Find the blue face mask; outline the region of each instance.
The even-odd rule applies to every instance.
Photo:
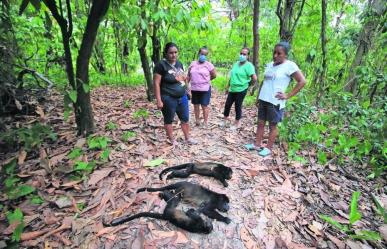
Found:
[[[245,62],[247,60],[247,56],[246,55],[242,55],[242,53],[239,58],[240,63],[241,62]]]
[[[204,55],[200,54],[199,58],[199,62],[202,63],[206,61],[207,60],[206,55]]]

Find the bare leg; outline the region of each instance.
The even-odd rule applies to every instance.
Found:
[[[187,123],[181,123],[181,127],[186,141],[187,140],[189,139],[189,124]]]
[[[200,106],[199,104],[195,104],[194,107],[195,120],[196,126],[199,126],[200,122]]]
[[[172,141],[172,144],[174,140],[173,133],[173,125],[171,124],[165,124],[164,127],[166,131],[167,136],[171,143]]]
[[[268,141],[267,148],[271,150],[272,148],[278,133],[277,124],[275,123],[270,123],[269,126],[269,136]]]
[[[209,108],[208,106],[204,106],[202,105],[203,114],[204,120],[204,124],[207,125],[208,125]]]
[[[263,120],[258,120],[257,130],[256,135],[255,145],[259,147],[261,146],[262,141],[264,133],[265,121]]]

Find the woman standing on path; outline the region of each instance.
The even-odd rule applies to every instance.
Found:
[[[255,142],[255,144],[246,145],[246,149],[257,149],[260,156],[267,156],[271,154],[272,147],[278,134],[277,124],[283,120],[284,110],[286,100],[297,94],[305,85],[306,81],[304,76],[298,67],[293,61],[287,60],[288,54],[290,47],[289,43],[285,42],[280,42],[274,47],[273,56],[273,62],[267,64],[264,74],[264,80],[257,100],[258,110],[258,124]],[[264,131],[266,121],[269,122],[269,135],[268,142],[266,147],[261,147]],[[295,79],[297,83],[295,87],[287,95],[285,92],[292,78]]]
[[[188,75],[187,82],[190,82],[191,86],[192,103],[194,106],[195,122],[198,127],[200,124],[200,104],[203,111],[204,126],[207,127],[208,123],[209,110],[208,106],[210,102],[211,94],[211,80],[216,79],[216,72],[213,64],[207,61],[208,50],[206,46],[199,49],[198,56],[198,61],[193,61],[189,67],[188,71]]]
[[[178,49],[176,44],[170,42],[165,45],[164,52],[164,58],[155,65],[153,78],[155,95],[157,103],[157,107],[162,110],[164,121],[164,126],[169,142],[173,145],[177,144],[176,140],[174,139],[172,122],[173,122],[175,113],[177,114],[181,122],[181,128],[184,134],[186,143],[190,144],[194,144],[198,143],[194,139],[190,138],[189,131],[189,107],[187,95],[183,65],[178,59]]]
[[[257,77],[255,73],[255,69],[253,64],[247,60],[250,52],[248,48],[243,48],[240,52],[239,62],[236,62],[233,66],[231,72],[231,76],[228,84],[226,87],[226,92],[228,94],[224,109],[224,117],[223,126],[229,121],[229,117],[230,109],[235,101],[235,109],[236,115],[234,125],[231,129],[238,129],[240,126],[240,120],[242,116],[242,104],[247,92],[250,82],[254,85],[257,80]]]

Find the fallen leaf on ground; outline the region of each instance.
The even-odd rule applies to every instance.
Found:
[[[27,154],[28,153],[24,150],[21,150],[19,153],[18,159],[18,163],[19,165],[23,164],[26,158]]]
[[[114,169],[115,168],[107,168],[105,169],[97,170],[93,172],[90,176],[90,178],[88,182],[88,185],[94,185],[98,183],[101,180],[110,174]]]
[[[257,245],[251,237],[251,236],[248,231],[243,225],[240,231],[241,240],[242,240],[244,244],[247,249],[256,249],[258,248]]]

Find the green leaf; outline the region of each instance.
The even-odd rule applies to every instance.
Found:
[[[359,231],[355,231],[356,233],[356,235],[350,235],[350,237],[354,239],[365,240],[375,241],[376,240],[381,240],[380,234],[377,232],[366,230],[363,230]]]
[[[23,230],[24,228],[24,223],[23,221],[24,217],[22,211],[18,208],[13,211],[15,212],[7,212],[6,216],[9,224],[14,224],[15,222],[19,223],[13,232],[12,236],[12,240],[15,241],[19,241]]]
[[[82,149],[80,148],[74,148],[67,156],[68,158],[72,160],[76,158],[77,158],[82,155]]]
[[[33,204],[40,205],[40,204],[44,203],[44,201],[41,197],[37,195],[33,195],[30,200],[31,204]]]
[[[387,222],[387,213],[385,209],[381,204],[379,200],[372,194],[371,195],[371,196],[377,208],[377,213],[383,217],[385,225]]]
[[[324,215],[320,214],[322,215],[319,215],[320,218],[337,228],[341,231],[345,233],[349,232],[349,229],[347,225],[343,225],[339,223],[339,222],[328,216]]]
[[[15,199],[22,197],[26,195],[30,194],[35,191],[35,188],[31,186],[27,185],[20,185],[16,187],[7,192],[8,197],[12,200]]]
[[[16,208],[13,212],[8,211],[6,215],[7,217],[8,223],[11,224],[17,221],[20,222],[23,220],[23,214],[20,208]]]
[[[318,151],[318,154],[317,155],[319,163],[322,163],[320,164],[325,165],[327,162],[327,158],[326,154],[322,151]]]
[[[77,92],[74,90],[72,90],[68,92],[68,95],[72,102],[75,103],[76,103],[77,99]]]
[[[70,110],[66,110],[65,112],[64,110],[64,120],[67,122],[69,120],[69,116],[71,111]]]
[[[19,178],[15,176],[9,176],[11,177],[7,177],[4,182],[4,184],[7,190],[8,189],[14,187],[15,184],[20,181],[20,178]]]
[[[152,167],[150,168],[156,167],[160,165],[165,162],[165,160],[161,158],[157,158],[157,159],[146,162],[144,166],[147,167]]]
[[[87,84],[83,83],[82,86],[85,93],[89,93],[90,92],[90,88],[89,84]]]
[[[8,163],[3,166],[3,171],[4,169],[5,174],[9,175],[14,173],[17,165],[17,161],[15,157],[13,160],[12,160]]]
[[[110,150],[108,149],[106,149],[101,153],[100,158],[101,160],[106,161],[107,161],[108,158],[110,154]]]
[[[358,205],[358,200],[360,196],[360,192],[358,191],[357,191],[353,193],[351,202],[350,211],[349,217],[350,225],[353,225],[356,221],[360,220],[362,216],[358,211],[357,209]]]

